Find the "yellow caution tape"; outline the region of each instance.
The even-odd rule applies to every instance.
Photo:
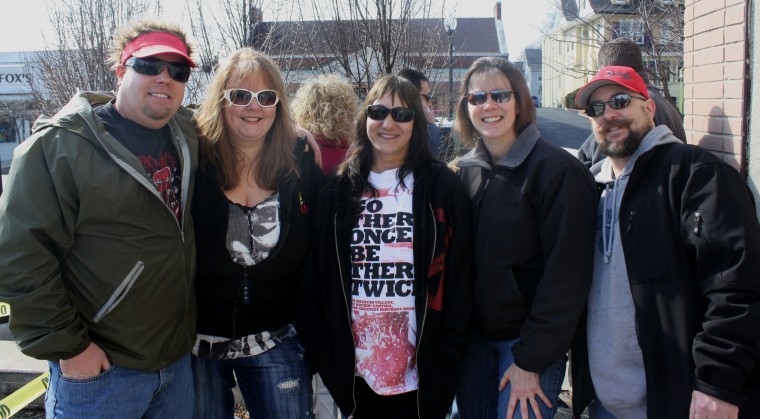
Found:
[[[7,419],[17,413],[45,392],[48,386],[49,380],[49,372],[46,372],[25,385],[4,399],[0,400],[0,419]]]
[[[10,315],[10,306],[9,304],[0,302],[0,317],[6,317]]]

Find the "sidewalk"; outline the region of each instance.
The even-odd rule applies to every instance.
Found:
[[[0,340],[0,377],[0,399],[4,398],[48,370],[48,366],[47,361],[42,361],[34,359],[22,354],[13,340]],[[28,406],[33,409],[44,409],[44,396],[40,396]]]

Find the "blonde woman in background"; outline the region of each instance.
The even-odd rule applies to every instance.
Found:
[[[317,76],[309,80],[298,89],[293,102],[293,109],[296,120],[300,126],[314,135],[321,150],[322,158],[322,168],[325,174],[331,173],[339,164],[345,160],[350,140],[354,130],[354,119],[357,109],[358,100],[349,81],[345,78],[334,74]]]

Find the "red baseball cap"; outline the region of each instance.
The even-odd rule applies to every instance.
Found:
[[[589,99],[593,92],[602,86],[611,85],[617,85],[640,94],[649,100],[648,90],[646,84],[640,75],[633,68],[622,66],[606,66],[601,68],[591,81],[580,89],[575,99],[575,106],[580,109],[585,109],[588,104]]]
[[[197,66],[190,57],[185,43],[178,36],[165,32],[150,32],[139,36],[127,44],[121,55],[121,63],[123,64],[131,57],[145,58],[165,53],[175,54],[181,56],[192,68]]]

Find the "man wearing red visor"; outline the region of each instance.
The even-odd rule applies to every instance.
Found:
[[[36,120],[32,136],[17,149],[12,165],[9,185],[0,200],[0,300],[11,303],[10,329],[23,353],[49,362],[51,375],[46,400],[47,417],[86,418],[110,417],[115,410],[123,418],[187,418],[192,416],[193,387],[189,353],[195,340],[195,298],[193,288],[195,261],[193,227],[188,211],[197,161],[197,138],[189,111],[181,107],[186,83],[191,74],[193,49],[179,26],[151,21],[136,22],[114,38],[111,60],[118,78],[118,93],[80,92],[53,117]]]

